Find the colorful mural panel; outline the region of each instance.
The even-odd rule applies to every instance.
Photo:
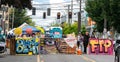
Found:
[[[107,39],[90,39],[89,44],[89,54],[103,54],[112,55],[113,53],[113,42],[111,40]]]
[[[38,54],[38,46],[39,44],[37,40],[35,39],[17,39],[16,44],[16,54],[27,54],[31,53],[34,54]]]
[[[50,36],[53,38],[62,38],[62,28],[60,27],[51,27],[50,32]]]

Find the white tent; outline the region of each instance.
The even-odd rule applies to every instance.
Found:
[[[7,34],[14,34],[14,32],[12,32],[16,29],[14,28],[10,30],[10,32],[9,30]]]
[[[28,26],[28,24],[27,23],[23,23],[23,24],[19,26],[19,28],[23,28],[24,26]]]
[[[14,32],[15,28],[11,29],[9,32],[8,30],[8,34],[14,34]],[[24,26],[28,26],[28,24],[26,23],[24,23],[17,28],[23,28]]]

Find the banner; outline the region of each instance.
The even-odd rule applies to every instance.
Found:
[[[37,42],[40,41],[36,38],[37,39],[32,38],[30,39],[26,39],[20,38],[22,39],[17,39],[16,44],[16,54],[30,54],[28,53],[34,54],[38,54],[38,47],[39,43]]]
[[[75,37],[67,37],[69,38],[64,38],[65,42],[72,48],[76,45],[77,41]]]
[[[89,42],[89,54],[103,54],[112,55],[113,53],[113,42],[111,40],[107,39],[90,39]]]

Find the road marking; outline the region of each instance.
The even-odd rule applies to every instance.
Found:
[[[37,62],[40,62],[40,55],[37,55]]]
[[[85,56],[80,56],[85,60],[91,62],[96,62],[96,61]]]
[[[44,62],[44,60],[41,60],[41,62]]]

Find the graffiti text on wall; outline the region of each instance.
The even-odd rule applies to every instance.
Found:
[[[16,53],[19,54],[29,54],[29,52],[32,52],[32,54],[38,54],[38,42],[37,42],[33,39],[29,40],[19,39],[18,41],[17,39],[16,46]]]
[[[90,39],[89,46],[89,54],[107,54],[109,55],[113,54],[113,44],[111,40],[107,39]]]

